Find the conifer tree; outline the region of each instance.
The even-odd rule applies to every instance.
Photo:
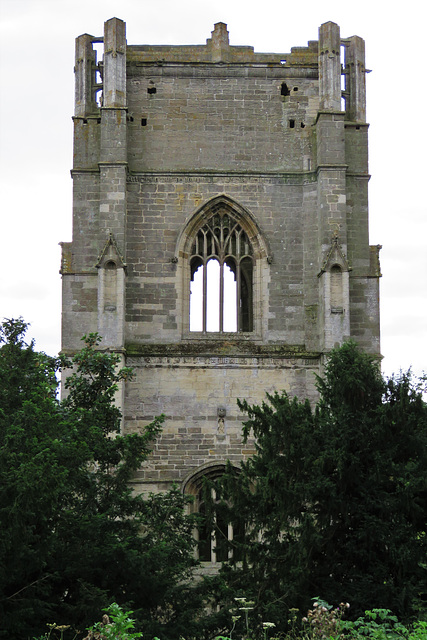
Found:
[[[308,402],[289,397],[286,393],[268,395],[262,406],[251,406],[244,400],[239,405],[247,415],[243,433],[245,439],[254,435],[256,452],[237,472],[231,467],[215,488],[222,500],[211,506],[212,528],[215,524],[215,510],[221,510],[221,521],[233,522],[239,530],[245,529],[245,537],[231,542],[228,561],[222,569],[221,598],[231,604],[234,595],[243,595],[254,602],[253,619],[268,620],[285,627],[290,606],[306,611],[315,596],[333,603],[350,601],[352,614],[356,615],[374,607],[389,608],[404,619],[409,617],[426,591],[427,445],[427,408],[419,387],[407,373],[387,381],[381,377],[378,360],[360,350],[352,341],[331,352],[322,377],[318,378],[319,401],[313,409]]]
[[[117,384],[132,374],[129,369],[118,370],[118,356],[98,349],[99,341],[96,335],[87,336],[82,350],[72,359],[55,359],[35,351],[34,344],[25,342],[26,325],[21,319],[2,323],[0,338],[0,636],[11,638],[33,637],[47,631],[46,622],[68,624],[83,631],[90,624],[99,619],[102,609],[114,601],[134,611],[141,629],[170,638],[177,637],[187,625],[186,612],[179,607],[193,566],[193,522],[184,512],[185,500],[177,489],[158,496],[139,496],[132,491],[130,482],[150,451],[153,441],[162,426],[158,418],[141,433],[120,435],[121,415],[114,401]],[[67,396],[61,403],[57,397],[57,370],[66,367],[74,368],[66,381]]]

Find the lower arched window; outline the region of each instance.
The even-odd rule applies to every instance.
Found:
[[[191,250],[190,263],[191,280],[190,289],[190,331],[209,332],[253,332],[253,250],[248,236],[229,210],[220,208],[201,226],[195,235]]]
[[[223,562],[232,558],[236,561],[240,560],[240,545],[244,536],[244,529],[236,518],[226,518],[223,510],[215,510],[216,495],[214,490],[211,490],[211,504],[214,508],[213,522],[207,517],[205,500],[206,498],[205,489],[201,489],[198,495],[197,506],[198,512],[200,516],[200,523],[197,532],[197,543],[198,559],[203,562]]]
[[[184,493],[193,496],[192,511],[198,514],[198,525],[194,532],[196,543],[196,555],[201,562],[218,563],[228,560],[240,561],[242,556],[241,551],[245,533],[244,523],[230,507],[230,503],[226,496],[221,500],[215,488],[226,469],[226,464],[220,464],[201,470],[184,483]]]

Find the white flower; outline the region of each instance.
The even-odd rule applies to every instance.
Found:
[[[276,626],[275,623],[269,622],[263,622],[263,627],[264,629],[273,628]]]

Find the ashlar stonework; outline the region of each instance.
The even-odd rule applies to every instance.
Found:
[[[159,414],[166,414],[164,429],[150,459],[134,481],[139,491],[160,491],[176,483],[197,496],[204,475],[220,473],[227,459],[236,464],[252,450],[242,443],[237,397],[259,404],[268,392],[280,390],[315,400],[315,379],[329,350],[351,336],[367,351],[379,354],[379,249],[368,240],[368,128],[365,115],[365,43],[360,37],[341,38],[339,26],[330,21],[319,28],[319,39],[285,53],[256,53],[251,46],[231,46],[226,25],[218,22],[205,45],[181,46],[127,45],[124,22],[114,17],[105,23],[104,36],[80,35],[76,41],[73,188],[73,240],[62,244],[63,313],[62,318],[63,352],[71,354],[81,347],[81,335],[97,330],[103,337],[102,347],[120,353],[124,364],[134,367],[134,379],[125,383],[119,394],[125,432],[136,431]],[[102,43],[103,58],[96,56]]]

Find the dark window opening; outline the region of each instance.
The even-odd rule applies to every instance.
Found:
[[[291,129],[295,128],[295,120],[291,119],[289,121],[289,126]]]
[[[301,126],[300,124],[301,128],[305,128],[305,126],[304,122],[301,122]]]
[[[201,488],[198,497],[198,512],[201,517],[197,533],[198,542],[197,547],[199,560],[203,562],[223,562],[231,558],[237,561],[241,560],[241,553],[240,546],[244,539],[244,527],[238,521],[229,522],[222,511],[215,508],[213,529],[210,525],[206,513],[206,507],[204,499],[204,494],[205,488]],[[212,490],[211,500],[215,505],[216,499],[215,492]]]
[[[157,90],[156,87],[151,86],[147,88],[147,93],[150,94],[155,94]]]
[[[242,331],[248,331],[252,330],[253,324],[253,319],[252,315],[253,309],[252,290],[253,292],[252,280],[253,276],[252,261],[250,258],[244,258],[241,262],[240,268],[241,278],[241,285],[240,308]]]
[[[201,517],[201,523],[198,529],[198,552],[199,560],[204,561],[211,561],[212,533],[210,529],[207,525],[206,518],[206,510],[204,502],[201,501],[201,497],[199,493],[199,507],[198,512]]]
[[[190,259],[190,331],[211,332],[253,332],[253,267],[252,246],[246,233],[230,213],[222,209],[213,215],[197,233],[194,239]]]
[[[281,86],[281,95],[284,96],[288,96],[290,95],[290,91],[286,83],[284,81]]]
[[[299,91],[298,90],[298,87],[294,87],[293,90],[295,92]]]
[[[147,126],[147,118],[142,118],[141,121],[141,126]]]

